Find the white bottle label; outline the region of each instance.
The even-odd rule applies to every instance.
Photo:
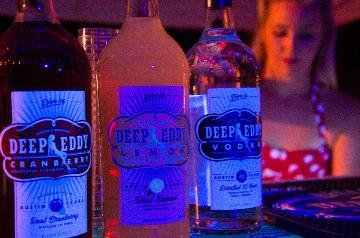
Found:
[[[195,129],[196,136],[199,143],[196,153],[199,153],[202,161],[195,165],[204,178],[206,177],[208,181],[203,180],[202,176],[198,181],[197,187],[201,187],[203,191],[197,194],[197,199],[200,205],[206,205],[210,206],[212,210],[230,210],[251,208],[262,205],[261,190],[261,122],[259,89],[255,88],[217,88],[215,89],[209,89],[207,97],[204,103],[208,106],[204,110],[204,116],[198,117]],[[194,104],[195,97],[200,96],[192,96],[193,103],[190,102],[192,113],[197,108]]]
[[[177,222],[185,219],[186,194],[185,173],[185,165],[188,159],[189,149],[189,128],[188,121],[184,114],[184,88],[177,86],[135,86],[131,87],[119,87],[120,106],[119,111],[120,116],[114,119],[108,126],[108,137],[111,148],[112,161],[120,168],[120,204],[119,219],[123,225],[153,225]]]
[[[12,123],[1,132],[0,140],[1,153],[4,158],[2,165],[6,175],[14,181],[15,217],[15,238],[63,238],[77,236],[87,232],[87,174],[91,165],[91,128],[85,117],[85,91],[19,91],[11,93],[12,115]]]

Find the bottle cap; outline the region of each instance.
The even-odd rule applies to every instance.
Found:
[[[206,6],[207,8],[218,7],[232,7],[232,0],[206,0]]]

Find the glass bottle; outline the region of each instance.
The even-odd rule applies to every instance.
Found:
[[[85,50],[91,66],[92,78],[92,96],[91,100],[92,106],[92,156],[93,160],[92,169],[92,221],[92,226],[93,238],[101,238],[103,231],[103,181],[102,170],[100,160],[100,131],[98,107],[99,107],[98,92],[97,65],[100,54],[103,49],[114,36],[118,33],[118,29],[108,28],[82,28],[78,30],[78,40]]]
[[[111,40],[100,56],[99,69],[100,123],[102,138],[101,149],[104,174],[104,203],[105,237],[188,237],[189,231],[187,197],[188,192],[187,179],[188,174],[189,128],[187,117],[188,104],[188,84],[189,70],[185,55],[178,45],[165,31],[160,21],[157,0],[127,0],[126,7],[126,16],[119,34]]]
[[[91,238],[91,81],[90,66],[85,53],[78,42],[61,27],[55,12],[53,0],[19,0],[15,22],[0,38],[0,142],[1,157],[0,175],[0,225],[1,237],[14,238],[29,238],[52,237],[57,238],[80,237]]]
[[[260,225],[262,218],[261,208],[262,204],[261,161],[261,122],[259,80],[259,73],[255,57],[249,48],[238,38],[234,25],[231,0],[207,0],[206,26],[199,41],[192,47],[187,56],[191,71],[190,82],[190,105],[189,116],[191,131],[190,149],[191,153],[190,168],[190,224],[193,231],[203,233],[235,233],[257,229]]]

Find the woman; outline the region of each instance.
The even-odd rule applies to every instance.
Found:
[[[254,45],[255,52],[263,68],[262,97],[263,125],[263,177],[265,181],[319,177],[330,174],[335,175],[360,175],[360,105],[357,100],[336,91],[337,86],[334,62],[334,29],[331,14],[331,7],[330,0],[259,0],[259,26]]]

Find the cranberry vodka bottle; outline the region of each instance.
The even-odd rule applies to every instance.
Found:
[[[52,0],[19,0],[17,13],[15,21],[7,31],[0,36],[0,144],[1,155],[0,178],[0,225],[1,237],[14,238],[28,238],[51,237],[57,238],[80,237],[91,237],[91,175],[90,171],[91,161],[91,90],[90,66],[84,51],[75,39],[62,28],[55,13]]]
[[[103,164],[104,182],[104,203],[105,237],[185,237],[189,235],[187,196],[188,157],[189,151],[189,126],[187,117],[188,87],[189,68],[185,55],[176,42],[167,35],[160,21],[157,0],[127,0],[125,19],[118,35],[111,40],[100,56],[99,71],[100,120],[102,139],[101,160]]]
[[[190,107],[189,116],[191,129],[190,189],[189,193],[190,201],[190,224],[193,231],[208,233],[233,233],[257,229],[260,225],[262,218],[261,208],[262,204],[261,161],[261,121],[259,79],[258,67],[254,56],[250,49],[242,43],[236,33],[233,20],[231,0],[207,0],[206,26],[200,39],[187,54],[191,72],[190,81]]]

